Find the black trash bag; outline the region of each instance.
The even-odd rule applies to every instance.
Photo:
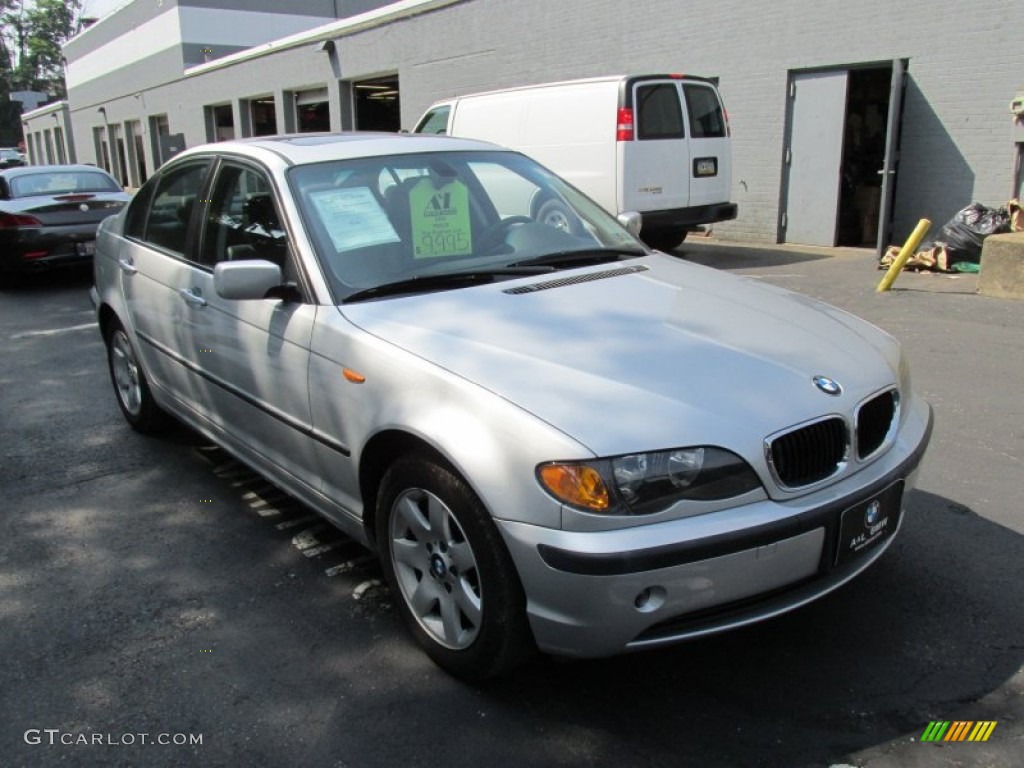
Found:
[[[990,208],[975,202],[962,209],[950,221],[946,223],[932,242],[920,247],[922,251],[935,246],[945,246],[949,263],[966,262],[978,264],[980,261],[983,241],[988,235],[1010,232],[1010,216],[1006,206],[996,209]]]

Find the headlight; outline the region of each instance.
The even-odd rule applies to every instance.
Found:
[[[543,486],[559,500],[571,506],[591,512],[618,514],[650,514],[661,511],[681,499],[708,501],[735,497],[760,487],[760,482],[752,468],[740,457],[721,448],[701,446],[665,451],[633,454],[585,462],[554,462],[538,466],[538,476]]]

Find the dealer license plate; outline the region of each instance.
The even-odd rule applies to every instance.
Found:
[[[842,513],[836,559],[837,566],[875,547],[895,532],[899,524],[903,487],[903,481],[899,480],[872,498],[847,509]]]
[[[96,245],[95,241],[76,242],[76,248],[78,256],[91,256],[95,255]]]

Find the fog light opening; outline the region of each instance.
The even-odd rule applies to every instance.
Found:
[[[657,586],[652,586],[644,589],[635,596],[634,605],[637,610],[642,613],[649,613],[657,610],[664,604],[666,596],[666,591],[663,587]]]

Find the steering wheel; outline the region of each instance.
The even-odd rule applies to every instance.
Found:
[[[487,228],[480,237],[478,241],[478,248],[479,252],[484,253],[488,252],[496,248],[503,243],[509,229],[513,226],[522,224],[535,223],[531,217],[522,215],[515,215],[500,220]]]

